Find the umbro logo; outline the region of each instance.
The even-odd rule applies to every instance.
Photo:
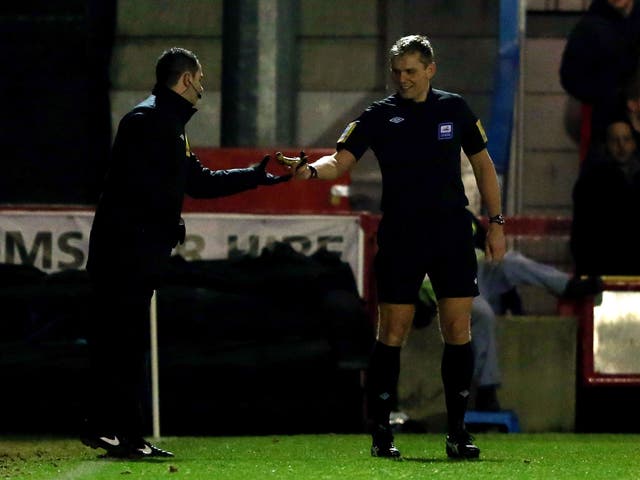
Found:
[[[397,117],[394,117],[389,120],[389,121],[397,124],[405,120],[404,118],[395,116]]]

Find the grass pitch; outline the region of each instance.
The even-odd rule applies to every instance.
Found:
[[[397,434],[396,443],[405,456],[403,461],[373,458],[369,454],[370,441],[368,435],[309,435],[242,437],[165,437],[157,444],[176,453],[175,459],[127,460],[100,458],[99,451],[83,446],[77,439],[53,438],[0,437],[0,479],[94,480],[130,478],[212,480],[294,479],[298,480],[361,479],[373,480],[416,479],[553,479],[640,479],[640,435],[616,434],[510,434],[491,433],[477,435],[476,440],[482,451],[479,461],[454,461],[447,459],[444,449],[444,436],[434,434]]]

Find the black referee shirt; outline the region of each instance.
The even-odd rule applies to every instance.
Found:
[[[468,205],[461,177],[460,152],[461,148],[470,156],[486,148],[487,139],[481,124],[462,97],[456,94],[431,88],[425,102],[419,103],[401,98],[397,93],[372,104],[354,121],[348,125],[337,142],[337,150],[346,149],[359,159],[369,147],[375,154],[381,169],[383,183],[381,209],[386,212],[393,211],[402,212],[449,209]]]

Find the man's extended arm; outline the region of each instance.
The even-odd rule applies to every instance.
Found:
[[[327,180],[332,180],[340,177],[353,168],[357,161],[354,155],[345,148],[335,152],[331,155],[326,155],[311,163],[304,165],[297,169],[295,167],[291,167],[294,172],[294,178],[299,179],[306,179],[317,178]],[[316,174],[312,173],[315,169]]]

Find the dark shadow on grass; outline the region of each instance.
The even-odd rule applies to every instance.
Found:
[[[453,459],[438,457],[439,458],[413,457],[403,457],[403,460],[408,462],[423,463],[455,463],[470,462],[477,463],[475,462],[492,463],[502,463],[502,460],[492,459],[489,460],[485,459]]]
[[[94,458],[101,461],[119,463],[161,463],[174,462],[176,461],[175,457],[123,457],[111,456],[107,454],[100,454]]]

